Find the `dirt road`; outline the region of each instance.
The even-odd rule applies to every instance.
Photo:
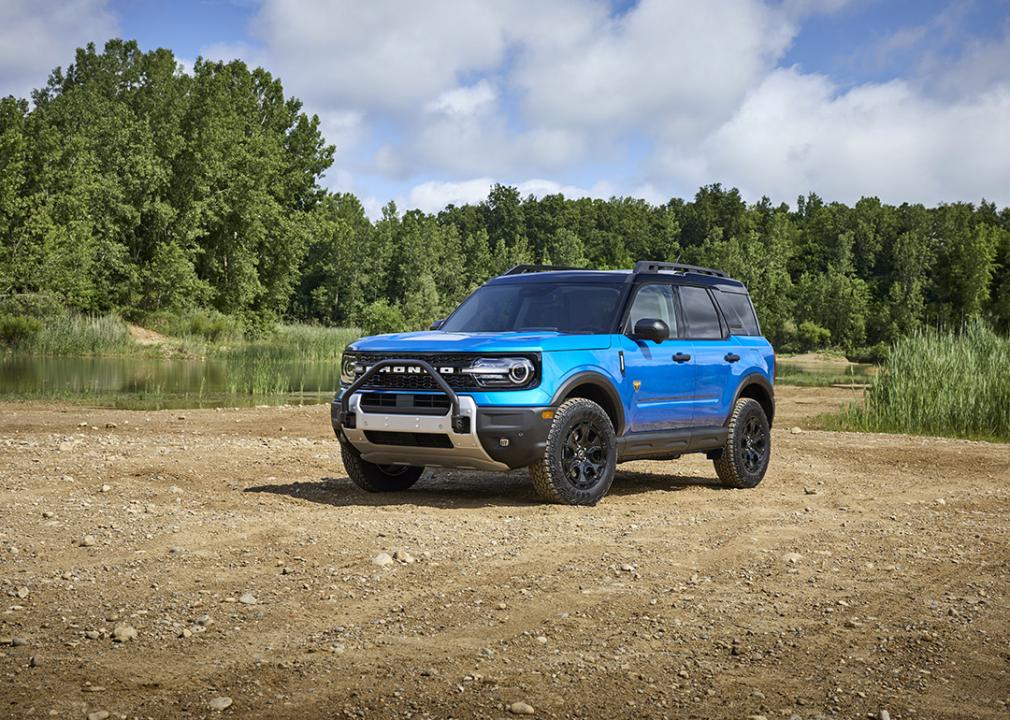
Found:
[[[876,717],[885,709],[892,718],[1007,718],[1010,699],[1010,446],[961,441],[806,431],[794,435],[789,428],[849,397],[844,391],[781,389],[772,470],[756,491],[719,490],[704,458],[622,465],[611,495],[595,509],[536,504],[524,474],[437,473],[408,493],[383,497],[360,493],[344,476],[325,407],[136,412],[9,404],[0,409],[0,717],[143,717],[158,718],[223,717],[513,717],[506,706],[527,702],[537,717],[625,718]],[[372,562],[382,552],[401,558],[383,567]]]

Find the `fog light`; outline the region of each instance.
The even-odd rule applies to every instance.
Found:
[[[510,442],[508,438],[500,438],[499,441],[499,446],[502,447],[508,447]]]

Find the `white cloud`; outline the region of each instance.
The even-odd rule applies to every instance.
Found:
[[[831,199],[850,202],[864,195],[876,195],[889,202],[918,201],[929,203],[986,198],[1010,204],[1010,166],[1003,161],[1010,155],[1010,91],[1002,88],[952,104],[926,98],[905,81],[863,85],[841,93],[828,78],[787,69],[773,72],[744,102],[735,116],[692,149],[670,146],[661,156],[660,174],[677,178],[686,188],[717,181],[738,186],[751,199],[767,194],[777,200],[790,200],[811,190]]]
[[[460,87],[444,92],[425,106],[426,112],[451,116],[463,116],[472,115],[479,112],[496,101],[498,95],[497,91],[485,78],[472,85]]]
[[[460,205],[470,203],[478,203],[486,199],[492,186],[497,181],[489,177],[482,177],[462,181],[452,182],[431,181],[419,184],[411,189],[404,203],[406,209],[420,209],[426,212],[438,212],[450,204]],[[616,193],[613,186],[608,183],[598,183],[589,188],[563,184],[552,180],[540,179],[531,179],[515,184],[521,196],[533,195],[539,197],[560,193],[569,198],[589,197],[598,198],[607,198]]]
[[[514,81],[525,93],[524,106],[529,116],[551,125],[597,127],[611,134],[631,127],[658,128],[677,137],[696,137],[707,128],[728,118],[748,91],[773,67],[797,30],[789,16],[756,0],[739,0],[735,2],[699,3],[688,0],[644,0],[623,16],[598,18],[593,26],[583,24],[580,35],[569,34],[565,42],[532,42],[520,57]]]
[[[410,111],[457,85],[460,73],[491,70],[501,62],[506,47],[505,18],[510,6],[504,3],[458,2],[451,0],[432,0],[428,2],[406,2],[338,0],[305,0],[295,3],[278,0],[265,0],[254,23],[254,30],[273,66],[297,93],[309,95],[321,103]]]
[[[1010,176],[999,160],[1009,154],[1010,32],[987,42],[965,42],[957,10],[942,11],[925,26],[902,29],[881,43],[869,61],[888,67],[897,56],[918,68],[918,77],[842,89],[829,78],[779,66],[807,15],[841,11],[847,0],[728,0],[704,4],[687,0],[643,0],[618,13],[607,0],[521,0],[487,3],[480,0],[413,2],[330,0],[264,0],[252,26],[256,44],[212,48],[208,56],[239,57],[265,66],[284,80],[285,88],[319,113],[327,139],[338,146],[341,172],[358,174],[376,196],[375,187],[411,188],[400,205],[436,210],[447,204],[484,200],[493,178],[620,177],[621,186],[569,187],[550,181],[527,181],[527,187],[573,195],[605,196],[630,192],[658,202],[712,181],[738,186],[754,199],[765,193],[786,201],[810,190],[842,201],[873,193],[890,200],[1010,199]]]
[[[335,146],[335,153],[337,157],[344,155],[358,143],[365,134],[364,120],[363,115],[359,112],[343,110],[324,110],[316,113],[320,120],[320,128],[328,143]],[[307,108],[308,112],[312,112],[312,108]]]
[[[1001,36],[983,40],[973,39],[968,42],[959,57],[953,62],[947,57],[928,54],[922,64],[921,70],[933,80],[933,87],[946,97],[958,98],[967,95],[985,92],[994,88],[1010,86],[1010,21],[1004,27]]]
[[[105,0],[4,0],[0,5],[0,96],[10,94],[27,97],[31,90],[44,85],[51,70],[58,65],[65,67],[73,61],[75,49],[93,41],[100,47],[117,32],[117,23]]]

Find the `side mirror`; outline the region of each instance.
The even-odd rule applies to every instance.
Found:
[[[430,330],[439,330],[445,322],[445,319],[437,319],[431,323]]]
[[[657,319],[650,319],[646,318],[636,321],[633,331],[632,337],[636,339],[647,340],[651,340],[659,344],[670,337],[670,328],[664,321]]]

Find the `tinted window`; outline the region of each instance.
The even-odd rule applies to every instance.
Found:
[[[682,307],[688,327],[688,337],[700,339],[719,339],[723,336],[718,313],[707,291],[703,288],[688,286],[681,286],[679,290]]]
[[[499,332],[544,330],[568,333],[610,333],[622,294],[621,286],[596,283],[567,283],[563,284],[532,282],[490,285],[480,288],[462,303],[440,329],[447,332]]]
[[[639,288],[629,314],[627,331],[632,331],[639,320],[646,319],[658,319],[663,321],[670,327],[670,337],[677,337],[677,324],[672,286],[667,284],[649,284]]]
[[[718,303],[729,325],[729,334],[759,336],[760,332],[754,311],[748,295],[741,293],[722,292],[717,293]]]

